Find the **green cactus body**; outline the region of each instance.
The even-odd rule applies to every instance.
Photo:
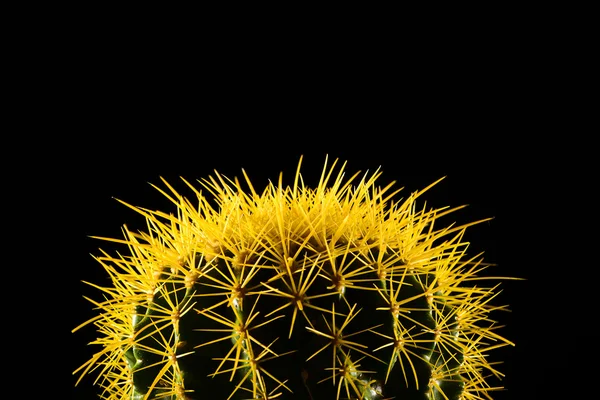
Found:
[[[487,267],[479,257],[467,257],[463,235],[468,225],[439,228],[433,224],[441,217],[458,209],[417,209],[416,200],[429,187],[396,204],[392,200],[397,193],[374,185],[379,173],[351,185],[358,175],[344,181],[343,166],[333,180],[334,165],[329,170],[326,165],[317,189],[305,188],[298,168],[293,187],[270,185],[259,195],[246,177],[249,191],[243,191],[240,184],[219,175],[200,182],[216,201],[216,205],[190,184],[198,201],[195,205],[166,184],[168,191],[157,188],[178,207],[175,215],[128,206],[146,216],[148,232],[134,233],[125,228],[125,239],[106,239],[126,244],[131,252],[127,256],[103,254],[97,258],[112,278],[113,287],[98,287],[106,299],[94,303],[101,312],[93,321],[102,337],[94,342],[103,348],[76,372],[100,371],[98,381],[105,399],[357,399],[386,399],[461,400],[490,398],[496,388],[486,382],[488,375],[502,376],[488,360],[488,352],[511,343],[498,334],[489,313],[505,308],[490,305],[498,286],[482,287],[479,273]]]

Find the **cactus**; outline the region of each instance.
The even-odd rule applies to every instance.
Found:
[[[134,232],[123,226],[124,239],[98,238],[128,246],[128,253],[111,255],[104,251],[95,257],[113,281],[110,288],[88,283],[102,292],[103,300],[90,300],[99,311],[96,317],[72,330],[76,331],[93,323],[100,337],[91,343],[101,348],[75,372],[80,379],[94,371],[104,399],[352,399],[394,399],[452,400],[491,399],[492,392],[502,388],[489,383],[489,376],[503,377],[489,358],[490,351],[512,343],[497,333],[499,327],[490,314],[507,306],[492,306],[500,285],[485,286],[481,274],[488,267],[481,255],[467,256],[466,228],[483,221],[439,227],[439,219],[463,207],[429,209],[417,206],[417,199],[439,181],[398,201],[392,184],[382,187],[375,185],[381,171],[345,179],[345,164],[336,170],[337,161],[328,166],[327,159],[316,190],[306,187],[300,172],[301,157],[292,186],[284,186],[282,176],[258,193],[243,170],[246,187],[217,173],[195,186],[183,180],[196,196],[194,203],[178,193],[168,182],[156,189],[177,206],[175,215],[124,204],[146,217],[148,231]]]

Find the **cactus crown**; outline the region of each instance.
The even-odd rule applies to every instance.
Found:
[[[482,220],[458,226],[437,227],[436,220],[463,207],[430,209],[417,206],[416,200],[435,183],[401,201],[394,200],[399,190],[374,185],[381,173],[345,178],[344,165],[338,170],[326,163],[316,189],[306,188],[300,170],[301,158],[292,186],[270,183],[263,192],[257,192],[244,171],[247,188],[219,174],[201,181],[199,189],[184,180],[196,196],[193,203],[163,180],[166,189],[155,187],[177,207],[175,215],[124,204],[146,217],[147,232],[133,232],[124,227],[124,239],[99,238],[128,246],[128,255],[102,253],[96,258],[113,281],[110,287],[93,286],[103,293],[103,301],[90,300],[99,311],[96,317],[73,330],[92,322],[100,335],[93,343],[102,348],[75,372],[83,376],[96,369],[104,399],[182,399],[217,398],[268,399],[278,398],[341,399],[413,398],[434,400],[483,399],[499,388],[488,383],[488,376],[503,376],[488,359],[488,352],[511,343],[500,335],[490,313],[507,307],[490,305],[499,285],[485,286],[479,274],[488,267],[479,256],[466,257],[467,243],[463,239],[466,228]]]

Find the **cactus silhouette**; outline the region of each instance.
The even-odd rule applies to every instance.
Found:
[[[491,399],[492,392],[502,388],[488,382],[503,376],[488,356],[494,349],[513,344],[498,333],[499,326],[490,315],[508,306],[493,306],[500,284],[485,285],[486,280],[497,281],[502,277],[486,277],[481,274],[488,267],[481,255],[467,256],[466,228],[483,221],[439,227],[439,219],[463,207],[429,209],[416,201],[439,180],[401,200],[391,184],[381,188],[375,184],[382,172],[345,177],[345,165],[325,164],[318,185],[313,189],[305,186],[301,173],[301,157],[292,186],[284,186],[281,174],[277,183],[269,183],[263,191],[256,191],[244,170],[245,183],[216,174],[193,185],[183,180],[196,196],[192,201],[178,193],[166,180],[156,189],[176,206],[174,215],[124,204],[146,217],[147,231],[133,232],[124,227],[124,239],[100,238],[126,246],[127,253],[112,255],[104,251],[95,257],[113,282],[108,288],[89,283],[101,292],[102,300],[90,300],[98,311],[97,315],[72,331],[93,323],[99,336],[92,342],[99,350],[74,373],[80,375],[77,384],[89,373],[94,373],[104,399],[366,399],[394,399],[452,400]]]

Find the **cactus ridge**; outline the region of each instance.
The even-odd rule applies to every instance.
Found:
[[[467,228],[482,221],[439,227],[439,219],[463,207],[429,209],[417,206],[417,199],[439,181],[397,202],[393,183],[382,188],[375,184],[381,172],[345,178],[345,164],[336,170],[337,161],[325,166],[316,189],[306,187],[300,172],[301,158],[292,186],[270,183],[261,193],[257,192],[244,171],[246,190],[241,183],[218,174],[200,181],[199,188],[183,180],[195,195],[195,203],[180,194],[166,181],[156,189],[176,206],[172,215],[122,203],[146,217],[147,231],[134,233],[124,226],[124,239],[98,238],[128,246],[128,254],[109,255],[105,250],[95,257],[110,277],[112,286],[104,287],[89,283],[103,293],[103,301],[88,299],[98,310],[97,316],[73,330],[93,323],[100,337],[92,343],[101,349],[77,370],[79,381],[93,370],[104,399],[320,399],[392,399],[455,400],[490,399],[493,392],[502,388],[489,383],[491,377],[503,378],[488,353],[512,343],[497,333],[500,327],[490,314],[508,307],[492,305],[500,284],[484,285],[485,281],[503,278],[481,276],[490,265],[483,262],[482,255],[468,256],[464,235]]]

